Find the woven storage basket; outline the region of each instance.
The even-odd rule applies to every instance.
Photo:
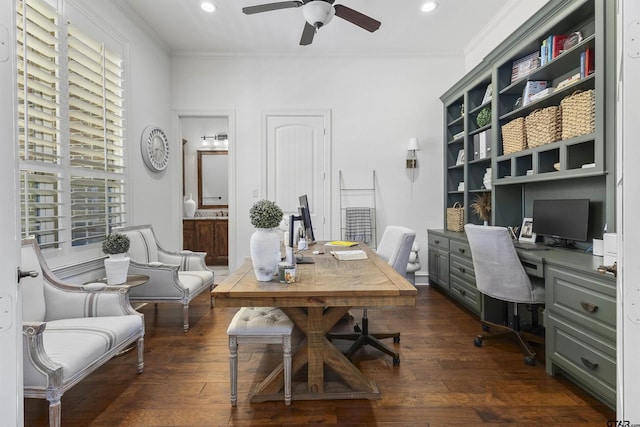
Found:
[[[592,89],[582,92],[577,92],[564,98],[560,103],[562,111],[562,139],[567,139],[577,136],[591,133],[595,131],[595,91]]]
[[[447,208],[447,230],[451,231],[460,232],[464,230],[464,208],[459,202],[455,202],[453,207]]]
[[[559,106],[551,106],[546,108],[536,110],[529,114],[525,120],[526,138],[528,147],[531,148],[540,146],[560,140],[562,134],[561,111]]]
[[[525,121],[524,117],[519,117],[509,122],[502,126],[502,134],[503,154],[508,154],[521,151],[527,148],[527,143],[525,129]]]

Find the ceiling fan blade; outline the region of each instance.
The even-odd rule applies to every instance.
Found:
[[[352,23],[370,32],[376,31],[380,26],[381,22],[376,20],[350,8],[339,4],[334,6],[335,11],[335,15]]]
[[[305,1],[296,0],[298,1],[290,1],[271,3],[253,6],[245,7],[242,9],[243,13],[248,14],[252,14],[282,9],[299,7],[303,5]]]
[[[305,24],[301,38],[300,43],[300,45],[309,45],[312,43],[316,30],[314,26],[308,23],[305,23]]]

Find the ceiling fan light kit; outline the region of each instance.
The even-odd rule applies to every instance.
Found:
[[[335,15],[370,32],[374,32],[380,27],[381,23],[374,19],[357,11],[340,4],[334,5],[335,0],[295,0],[293,1],[288,1],[264,4],[246,7],[242,9],[243,13],[248,14],[253,14],[283,9],[302,7],[303,15],[306,21],[300,42],[300,45],[307,45],[311,44],[317,30],[330,22]]]
[[[318,29],[327,24],[331,21],[335,14],[334,7],[330,3],[323,1],[311,1],[302,6],[302,12],[305,19],[309,24]]]

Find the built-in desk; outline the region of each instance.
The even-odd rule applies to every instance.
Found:
[[[612,408],[616,408],[616,281],[611,273],[600,274],[597,268],[603,264],[603,258],[572,249],[552,248],[544,251],[517,250],[524,267],[530,275],[544,278],[546,299],[543,319],[546,331],[545,348],[546,370],[549,375],[563,373]],[[429,270],[429,282],[480,316],[482,312],[490,311],[489,303],[476,288],[471,254],[465,233],[442,230],[428,230]],[[443,265],[443,260],[448,260],[448,266]]]

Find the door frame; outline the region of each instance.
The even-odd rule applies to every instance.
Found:
[[[324,237],[330,236],[332,219],[331,212],[332,190],[332,156],[331,158],[332,150],[332,117],[330,109],[294,109],[292,110],[268,110],[263,112],[261,116],[261,126],[262,132],[261,141],[261,182],[260,191],[262,195],[266,195],[268,186],[268,119],[272,117],[322,117],[324,129],[323,142],[324,171],[323,184],[323,210],[322,214],[325,221],[321,224]],[[313,225],[318,228],[318,223]]]
[[[0,347],[0,384],[0,425],[23,427],[24,419],[22,330],[22,308],[21,293],[17,280],[17,269],[21,264],[20,211],[19,156],[17,147],[18,135],[18,124],[16,40],[16,1],[0,2],[0,42],[3,47],[0,51],[0,92],[4,94],[0,101],[0,143],[7,151],[0,161],[0,182],[5,183],[0,190],[0,196],[5,202],[0,207],[0,240],[5,249],[0,260],[0,293],[3,315],[0,322]]]
[[[180,147],[182,147],[182,136],[180,120],[183,118],[196,117],[206,118],[209,117],[227,117],[228,123],[228,139],[229,143],[228,154],[228,184],[229,190],[228,213],[228,241],[229,271],[233,271],[237,268],[236,261],[236,256],[237,248],[236,241],[238,218],[237,219],[236,166],[237,151],[236,140],[236,113],[234,109],[181,110],[172,111],[172,127],[176,140],[180,142]],[[180,148],[180,165],[183,165],[183,150]],[[181,231],[179,239],[181,247],[183,243],[183,237]],[[183,171],[181,171],[179,180],[183,180]],[[177,194],[178,200],[182,200],[182,194]],[[177,188],[182,191],[184,183]],[[182,222],[179,228],[182,229]],[[182,215],[180,219],[182,221]]]

